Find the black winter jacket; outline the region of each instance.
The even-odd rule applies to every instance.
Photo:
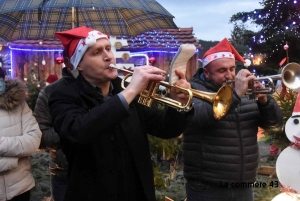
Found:
[[[80,74],[75,83],[67,87],[62,88],[51,95],[49,101],[51,111],[54,121],[54,125],[63,140],[62,148],[67,157],[69,166],[68,173],[68,187],[65,200],[80,201],[84,200],[88,201],[107,200],[111,200],[134,201],[136,196],[145,195],[142,200],[155,201],[155,196],[153,174],[147,135],[147,133],[164,138],[169,138],[179,136],[183,131],[188,123],[187,114],[182,114],[171,108],[164,111],[154,107],[150,108],[143,106],[135,101],[130,104],[128,110],[125,108],[117,94],[122,90],[120,77],[112,81],[113,88],[112,97],[105,101],[103,97],[91,84],[89,84]]]
[[[38,149],[46,149],[50,150],[50,162],[49,166],[51,175],[54,175],[65,181],[67,180],[67,170],[68,166],[67,161],[65,155],[60,148],[61,142],[59,135],[55,131],[53,125],[49,107],[48,104],[48,99],[51,93],[56,90],[64,86],[66,86],[75,81],[75,79],[72,75],[67,68],[63,68],[62,73],[63,77],[55,82],[47,86],[41,90],[37,99],[34,111],[34,115],[37,121],[42,132],[42,136],[41,143]]]
[[[231,183],[250,182],[255,181],[259,157],[257,141],[257,135],[258,127],[278,129],[282,127],[283,121],[283,115],[281,110],[274,99],[268,95],[268,101],[266,105],[261,105],[254,100],[250,100],[246,97],[239,98],[234,90],[232,103],[228,113],[225,117],[220,120],[215,120],[213,116],[213,110],[211,104],[198,99],[194,99],[195,116],[184,133],[183,153],[184,163],[184,175],[190,185],[196,188],[200,182],[216,186],[220,186],[221,182],[231,184]],[[202,80],[198,71],[191,81],[192,88],[202,91],[213,92],[217,91],[212,84]]]

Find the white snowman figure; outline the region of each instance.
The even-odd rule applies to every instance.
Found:
[[[276,171],[279,181],[282,186],[283,192],[272,199],[272,201],[282,201],[280,200],[289,201],[300,201],[300,93],[298,93],[294,108],[292,115],[288,120],[285,125],[285,131],[287,138],[291,141],[291,145],[284,149],[280,154],[276,162]]]

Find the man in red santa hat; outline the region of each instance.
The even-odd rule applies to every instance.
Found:
[[[50,109],[55,129],[62,139],[61,147],[68,160],[68,185],[64,201],[93,201],[97,200],[126,201],[136,201],[140,200],[155,201],[155,195],[152,166],[147,137],[147,133],[163,138],[179,136],[186,127],[193,112],[181,113],[175,109],[166,107],[166,110],[160,110],[154,105],[150,109],[138,103],[136,98],[147,86],[150,81],[161,81],[165,79],[165,71],[152,66],[142,66],[134,70],[131,81],[125,90],[121,89],[121,82],[116,69],[111,69],[110,65],[116,62],[107,35],[85,26],[54,34],[62,43],[74,67],[78,72],[78,76],[73,84],[56,90],[50,95],[49,102]],[[174,99],[186,104],[187,95],[173,91],[169,95]],[[186,88],[191,87],[185,79],[183,73],[177,72],[180,78],[176,84]]]
[[[212,104],[199,99],[194,99],[194,104],[195,114],[190,124],[184,133],[183,146],[184,170],[184,175],[187,181],[186,188],[187,200],[190,201],[253,201],[252,185],[256,180],[256,175],[259,159],[257,139],[258,126],[265,128],[281,129],[283,122],[283,115],[281,110],[271,95],[261,94],[257,96],[257,100],[250,100],[244,95],[247,91],[249,81],[256,79],[248,70],[244,69],[240,70],[236,76],[236,61],[245,62],[244,60],[225,37],[223,40],[204,54],[203,61],[203,69],[199,69],[193,77],[191,81],[192,88],[202,91],[216,93],[221,86],[226,84],[230,80],[235,81],[230,84],[233,89],[233,97],[229,111],[221,120],[216,120],[213,113]],[[255,87],[259,88],[264,86],[259,83],[255,83]]]
[[[46,86],[58,80],[58,76],[55,74],[51,74],[47,77],[46,82]]]

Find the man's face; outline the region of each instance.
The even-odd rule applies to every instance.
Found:
[[[221,58],[223,59],[218,59],[211,62],[204,68],[203,69],[204,74],[206,79],[212,83],[215,87],[219,88],[223,85],[225,84],[226,80],[234,80],[235,78],[235,70],[236,68],[234,59],[226,58]]]
[[[85,79],[89,82],[97,85],[97,84],[110,81],[114,79],[118,76],[117,70],[115,69],[109,69],[109,64],[114,63],[115,63],[115,61],[113,53],[111,50],[111,46],[110,42],[106,39],[104,38],[100,38],[102,39],[98,39],[94,45],[88,48],[83,57],[77,68],[81,73]]]

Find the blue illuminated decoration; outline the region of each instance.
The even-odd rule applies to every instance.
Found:
[[[62,52],[64,50],[62,49],[30,49],[16,48],[9,46],[10,51],[11,50],[20,51],[29,51],[44,52],[54,52],[58,51]]]
[[[10,65],[11,78],[13,78],[13,68],[12,70],[13,63],[12,54],[12,50],[10,50],[10,54],[11,66]]]
[[[60,49],[36,49],[16,48],[9,46],[10,51],[11,55],[10,60],[11,58],[11,70],[10,68],[11,74],[12,79],[13,77],[13,51],[27,51],[31,52],[35,51],[36,52],[57,52],[55,51],[61,52],[64,50]]]
[[[151,41],[154,43],[158,44],[161,46],[168,48],[179,48],[180,45],[178,40],[176,40],[175,36],[174,36],[168,32],[156,31],[155,30],[151,32],[147,32],[144,34],[140,35],[139,35],[136,37],[131,37],[126,40],[130,41],[131,42],[127,45],[130,47],[145,47],[151,48]],[[146,39],[145,35],[146,33],[148,36]]]
[[[148,51],[134,52],[131,53],[132,55],[137,54],[154,53],[154,52],[163,53],[177,53],[177,51],[169,51],[155,50],[148,50]],[[198,51],[198,49],[196,49],[195,53],[199,52]]]

